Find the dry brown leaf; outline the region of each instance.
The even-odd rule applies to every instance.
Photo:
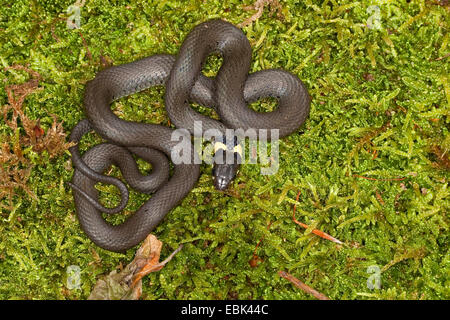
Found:
[[[140,298],[142,291],[142,278],[149,273],[161,270],[173,257],[177,253],[181,250],[182,246],[181,244],[168,258],[161,262],[159,262],[162,246],[162,242],[157,239],[154,235],[150,234],[144,241],[142,245],[138,250],[133,261],[120,271],[114,270],[109,275],[104,278],[99,280],[92,291],[88,299],[91,300],[136,300]]]

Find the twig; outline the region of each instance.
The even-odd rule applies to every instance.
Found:
[[[441,57],[436,58],[435,61],[439,61],[444,59],[450,56],[450,52]]]
[[[320,300],[330,300],[328,297],[312,288],[307,285],[296,278],[290,274],[284,271],[279,271],[278,274],[289,281],[295,286],[298,288]]]
[[[317,229],[313,229],[312,232],[314,234],[322,238],[339,244],[344,244],[341,241],[322,231]],[[296,204],[294,204],[293,213],[293,219],[294,223],[295,223],[306,229],[310,227],[309,226],[297,220],[296,220],[295,216]],[[296,200],[298,202],[301,191],[299,191],[297,195]]]
[[[180,244],[178,248],[174,251],[164,260],[158,264],[154,266],[160,266],[162,267],[170,261],[183,247],[183,244]]]

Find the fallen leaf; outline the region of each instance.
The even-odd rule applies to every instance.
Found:
[[[89,300],[138,300],[142,293],[142,278],[149,273],[161,270],[173,257],[177,253],[181,250],[182,246],[181,244],[168,258],[161,262],[159,262],[162,246],[162,242],[158,240],[156,236],[150,234],[144,241],[142,245],[138,250],[133,261],[120,271],[114,270],[107,276],[99,280],[94,287],[88,299]]]

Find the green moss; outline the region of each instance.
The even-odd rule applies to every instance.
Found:
[[[277,271],[286,270],[317,290],[334,299],[449,299],[448,212],[449,208],[448,171],[449,128],[448,37],[449,8],[432,1],[305,1],[287,0],[281,2],[284,19],[279,19],[266,8],[261,18],[243,29],[254,48],[252,71],[270,68],[284,68],[297,74],[307,86],[312,99],[311,115],[298,133],[283,139],[280,145],[280,169],[275,176],[261,176],[256,165],[243,166],[230,194],[225,196],[211,188],[211,167],[202,164],[202,175],[196,187],[154,232],[164,244],[162,257],[185,242],[183,250],[160,272],[150,274],[144,281],[144,298],[193,299],[312,299],[277,275]],[[53,113],[63,120],[67,133],[83,116],[82,101],[84,86],[108,60],[117,65],[158,53],[176,54],[185,36],[196,24],[211,18],[223,18],[237,25],[255,12],[243,10],[251,1],[174,1],[111,1],[89,0],[81,10],[81,30],[71,30],[66,27],[66,10],[73,1],[20,0],[0,8],[0,63],[2,68],[16,64],[27,64],[42,75],[41,89],[25,100],[25,112],[32,119],[40,118],[44,129],[51,125]],[[67,153],[51,161],[45,154],[30,154],[35,164],[28,185],[39,200],[34,200],[19,191],[14,200],[14,211],[0,208],[0,298],[61,299],[82,299],[87,297],[98,277],[131,260],[135,250],[122,254],[111,253],[94,246],[78,226],[71,191],[65,184],[74,173]],[[164,89],[152,89],[115,103],[114,108],[121,110],[125,119],[168,124],[163,102]],[[313,225],[346,243],[343,247],[321,239],[292,223],[292,207],[296,202],[298,220]],[[6,71],[1,73],[0,106],[7,103],[4,85],[25,82],[22,72]],[[81,267],[81,288],[72,290],[66,289],[67,269],[71,264]],[[382,289],[367,289],[367,267],[380,266]],[[366,22],[373,13],[367,13],[367,7],[378,3],[382,29],[367,28]],[[104,201],[117,204],[118,194],[114,187],[102,186]],[[254,269],[249,264],[255,246],[265,236],[256,254],[264,260]],[[127,210],[132,212],[140,206],[145,196],[133,194]],[[83,141],[82,150],[101,140],[93,133]],[[220,59],[208,59],[206,72],[215,72]],[[0,137],[15,134],[0,120]],[[298,203],[294,200],[299,190],[303,191]],[[255,108],[269,106],[267,101]]]

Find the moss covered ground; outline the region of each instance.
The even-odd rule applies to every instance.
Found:
[[[251,0],[175,1],[119,1],[87,0],[81,8],[80,29],[67,28],[68,8],[74,0],[3,0],[0,9],[0,111],[1,167],[0,196],[0,299],[85,299],[99,277],[131,261],[136,249],[120,254],[108,252],[94,245],[81,230],[76,217],[71,191],[65,183],[73,174],[69,152],[65,151],[64,136],[84,116],[82,102],[84,86],[101,69],[158,53],[176,54],[186,34],[197,24],[211,18],[223,18],[242,27],[253,48],[252,71],[270,68],[283,68],[297,74],[307,87],[312,99],[310,116],[300,130],[280,142],[280,168],[276,175],[262,176],[258,165],[244,165],[230,190],[224,194],[214,191],[211,181],[211,167],[205,164],[198,184],[153,232],[163,243],[162,258],[184,243],[184,248],[162,270],[145,277],[143,285],[143,299],[314,299],[279,276],[278,271],[286,271],[332,299],[448,299],[450,267],[448,230],[450,146],[449,127],[449,1],[426,0],[372,1],[305,0],[263,1],[260,15]],[[155,88],[115,102],[112,108],[124,119],[169,125],[163,101],[164,88]],[[67,267],[77,265],[81,271],[80,288],[67,289]],[[114,187],[99,184],[103,201],[109,205],[118,204],[119,194]],[[11,101],[18,93],[8,95],[8,89],[25,83],[30,90],[23,102]],[[134,212],[147,197],[133,192],[125,214]],[[345,242],[341,245],[319,238],[311,232],[315,227]],[[368,289],[367,281],[379,267],[381,288]],[[91,133],[81,144],[82,151],[102,140]],[[209,59],[204,72],[212,75],[218,68],[220,59]],[[265,101],[251,105],[256,109],[271,109],[274,102]],[[296,203],[296,219],[311,226],[305,230],[293,222],[292,211]],[[22,107],[23,115],[13,125],[14,105]],[[32,75],[16,65],[24,66],[38,74]]]

